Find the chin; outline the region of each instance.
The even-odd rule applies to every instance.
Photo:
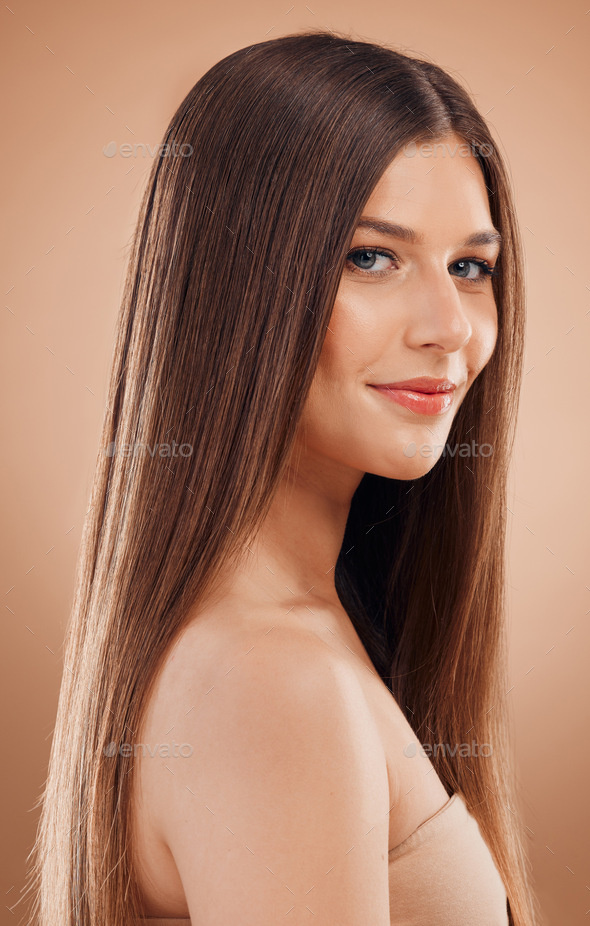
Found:
[[[407,466],[402,473],[394,475],[393,478],[401,480],[414,480],[423,477],[433,469],[437,462],[436,460],[428,460],[430,461],[423,460]]]
[[[424,476],[432,470],[436,465],[441,456],[423,456],[418,452],[411,456],[407,456],[401,451],[398,457],[397,455],[395,460],[391,460],[387,466],[377,474],[382,475],[388,478],[404,481],[409,481],[418,479]]]

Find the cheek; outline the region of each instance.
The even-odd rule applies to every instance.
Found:
[[[308,447],[336,450],[344,451],[342,444],[349,440],[351,429],[358,429],[360,422],[355,419],[355,410],[358,404],[358,391],[370,375],[365,365],[368,354],[366,348],[367,332],[363,333],[357,316],[341,303],[332,313],[319,361],[302,416],[302,430],[305,434]]]
[[[493,354],[497,339],[498,328],[497,313],[495,305],[493,302],[488,312],[479,315],[477,324],[473,324],[468,357],[468,364],[472,379],[476,377],[484,368]]]
[[[380,355],[383,346],[384,336],[383,324],[379,323],[378,318],[387,316],[379,308],[374,296],[372,301],[366,297],[364,301],[357,293],[354,297],[346,293],[346,287],[341,287],[341,292],[334,305],[323,346],[320,364],[325,374],[337,379],[350,382],[351,378],[358,380],[371,376],[365,365],[368,359]]]

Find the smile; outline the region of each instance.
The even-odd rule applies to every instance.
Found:
[[[423,377],[401,383],[385,384],[387,385],[367,384],[388,401],[398,404],[419,415],[437,415],[445,411],[451,406],[453,399],[453,392],[456,387],[454,383],[448,380],[439,380]]]

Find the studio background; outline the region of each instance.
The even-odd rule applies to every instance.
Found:
[[[525,368],[508,510],[509,687],[520,789],[517,812],[523,819],[545,926],[583,926],[590,918],[588,761],[590,757],[588,659],[590,597],[588,457],[590,451],[588,361],[590,350],[590,270],[588,264],[588,111],[590,11],[570,0],[556,4],[498,2],[493,6],[456,3],[329,0],[309,6],[260,0],[246,5],[230,0],[218,6],[181,0],[80,4],[58,0],[14,0],[2,9],[2,267],[3,300],[1,349],[4,451],[2,455],[2,699],[4,719],[2,889],[1,924],[19,923],[24,907],[17,905],[39,813],[31,810],[45,779],[63,663],[63,640],[72,601],[75,565],[99,442],[115,325],[131,236],[148,170],[169,119],[191,86],[214,63],[238,48],[313,26],[350,32],[354,38],[387,42],[402,51],[423,55],[449,70],[473,95],[509,165],[526,254],[528,309]]]

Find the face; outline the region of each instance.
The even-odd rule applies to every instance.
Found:
[[[499,255],[499,236],[491,220],[485,183],[479,165],[461,139],[451,136],[429,152],[419,145],[399,154],[389,166],[369,198],[351,242],[320,360],[303,416],[306,452],[352,469],[398,479],[414,479],[427,473],[442,455],[455,414],[470,387],[492,355],[497,335],[497,312],[489,269],[493,268]]]

